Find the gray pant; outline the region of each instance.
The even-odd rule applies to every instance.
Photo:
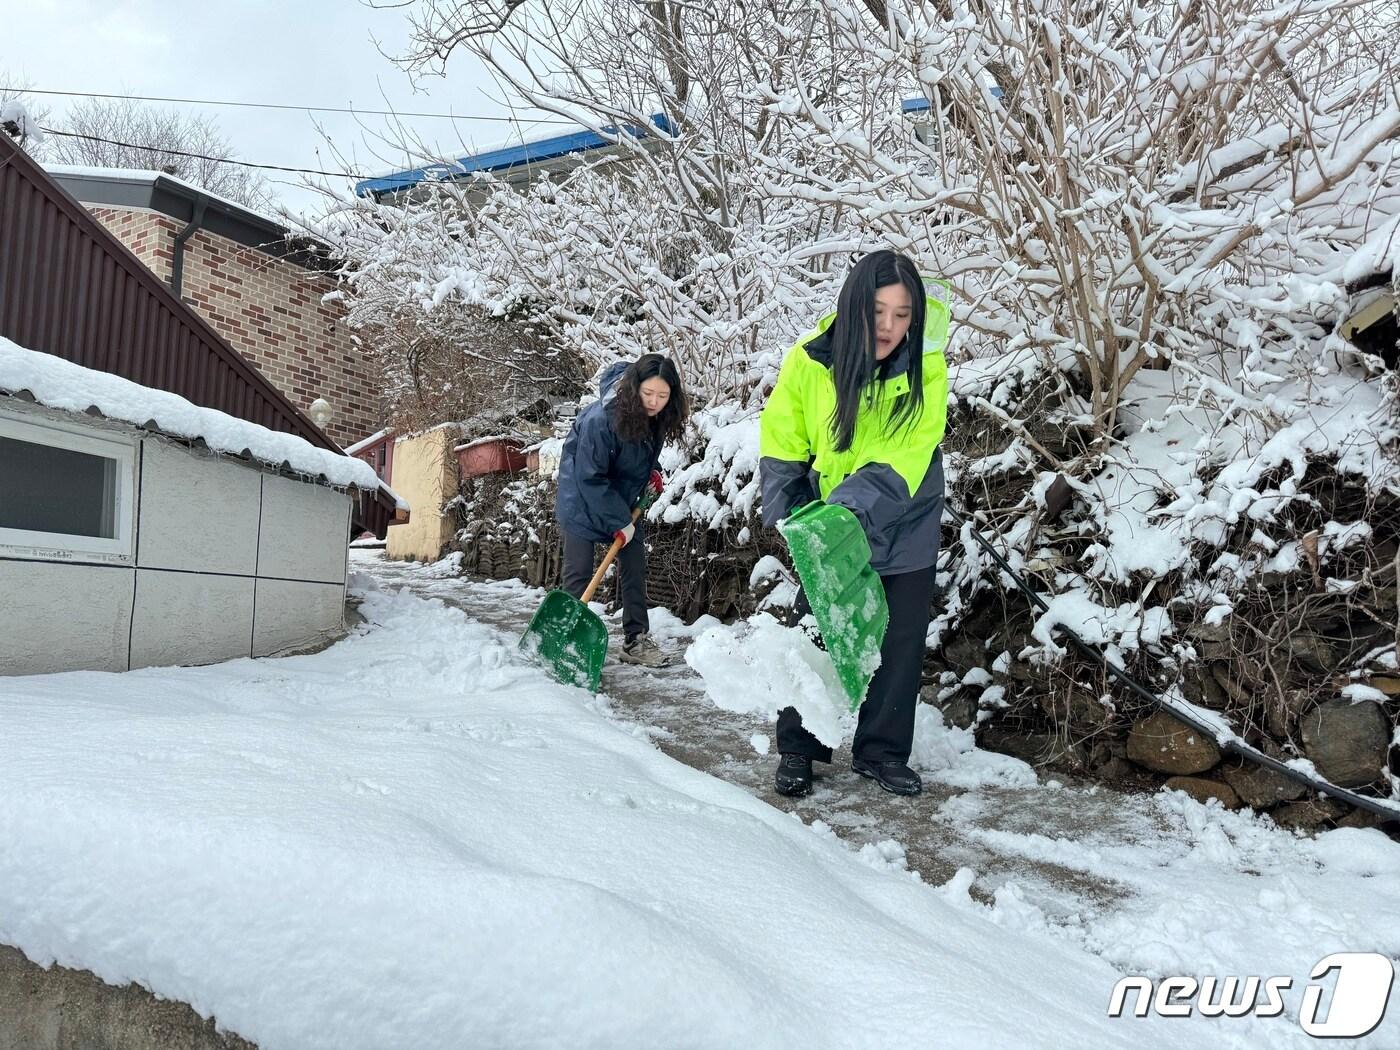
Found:
[[[639,520],[632,540],[620,552],[615,560],[620,578],[619,590],[622,608],[625,640],[629,641],[649,629],[646,583],[646,557],[643,525]],[[562,529],[562,589],[576,598],[581,597],[594,573],[594,543]]]

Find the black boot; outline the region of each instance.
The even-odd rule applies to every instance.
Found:
[[[794,797],[805,796],[812,791],[812,759],[804,755],[794,754],[782,754],[775,773],[775,786],[778,793],[785,796]]]
[[[897,761],[874,762],[855,758],[852,764],[853,771],[864,777],[875,779],[882,789],[896,794],[910,796],[920,794],[922,789],[921,779],[918,774],[905,764]]]

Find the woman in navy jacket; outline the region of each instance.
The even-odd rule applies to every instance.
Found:
[[[617,363],[605,371],[600,381],[601,399],[580,412],[565,443],[560,461],[556,515],[563,533],[562,588],[579,598],[594,574],[594,544],[624,541],[616,562],[620,571],[625,640],[620,656],[623,661],[661,667],[672,660],[649,636],[646,591],[646,559],[642,521],[633,522],[631,513],[648,487],[658,495],[664,483],[656,467],[661,445],[680,436],[690,408],[677,370],[668,357],[649,353],[630,364]]]

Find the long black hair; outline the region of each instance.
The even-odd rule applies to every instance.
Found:
[[[890,250],[880,250],[863,256],[852,268],[839,293],[836,316],[829,331],[836,407],[830,422],[836,451],[847,451],[853,441],[860,402],[873,400],[874,390],[871,384],[881,364],[876,360],[875,299],[877,289],[900,283],[909,291],[912,309],[907,339],[909,393],[900,397],[888,425],[892,433],[916,420],[923,407],[922,365],[926,299],[923,282],[912,259]]]
[[[628,366],[616,383],[613,409],[616,431],[622,439],[632,441],[654,440],[658,443],[679,439],[689,414],[689,402],[683,388],[678,370],[672,361],[664,355],[652,353],[644,355]],[[663,379],[670,387],[670,397],[665,407],[654,418],[647,415],[640,396],[640,385],[654,376]]]

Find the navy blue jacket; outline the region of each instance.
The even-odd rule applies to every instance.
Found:
[[[561,452],[555,516],[565,531],[594,543],[611,543],[615,533],[631,522],[631,509],[637,503],[656,464],[660,449],[658,441],[625,441],[616,432],[613,408],[616,383],[628,364],[616,363],[605,371],[600,382],[601,399],[585,408],[577,417]]]

